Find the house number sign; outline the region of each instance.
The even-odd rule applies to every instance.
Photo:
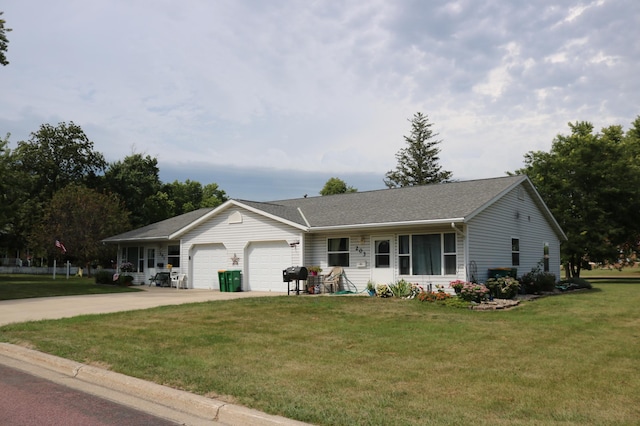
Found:
[[[355,250],[363,255],[363,257],[366,257],[366,252],[362,247],[358,246],[356,246]]]

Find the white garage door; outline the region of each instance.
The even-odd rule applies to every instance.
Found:
[[[198,245],[193,248],[192,253],[193,277],[188,279],[193,288],[208,289],[215,289],[219,290],[218,274],[218,270],[224,269],[227,263],[227,254],[226,249],[223,244],[211,244],[209,245]]]
[[[287,284],[282,281],[282,271],[291,266],[291,248],[286,241],[277,241],[275,242],[252,242],[247,250],[248,264],[248,276],[243,278],[243,290],[268,291],[287,292]]]

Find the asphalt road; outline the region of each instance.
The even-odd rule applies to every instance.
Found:
[[[145,425],[162,426],[177,425],[175,423],[71,388],[0,364],[0,424],[15,426],[100,426],[115,425],[122,426]]]

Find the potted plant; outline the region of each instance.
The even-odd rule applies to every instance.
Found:
[[[119,277],[119,281],[121,284],[129,286],[132,285],[134,278],[131,274],[134,270],[134,265],[130,262],[126,261],[121,264],[120,269],[122,273]]]
[[[375,284],[373,281],[369,280],[367,283],[367,284],[366,288],[370,296],[375,296],[376,294]]]
[[[308,268],[308,272],[313,276],[317,276],[321,271],[322,273],[322,268],[319,266],[311,266]]]

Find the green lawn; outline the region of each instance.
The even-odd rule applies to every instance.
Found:
[[[267,412],[321,425],[532,425],[637,424],[640,417],[640,280],[621,283],[600,281],[590,290],[539,299],[509,311],[482,312],[448,308],[416,301],[347,296],[253,298],[157,308],[148,310],[9,325],[0,328],[0,340],[20,344],[85,363],[90,363],[181,389],[246,405]]]
[[[119,292],[141,291],[138,289],[113,285],[96,285],[94,278],[82,277],[71,277],[68,279],[64,276],[57,276],[55,280],[49,275],[0,274],[0,300],[8,300],[41,297],[64,296],[88,294],[121,293]]]

